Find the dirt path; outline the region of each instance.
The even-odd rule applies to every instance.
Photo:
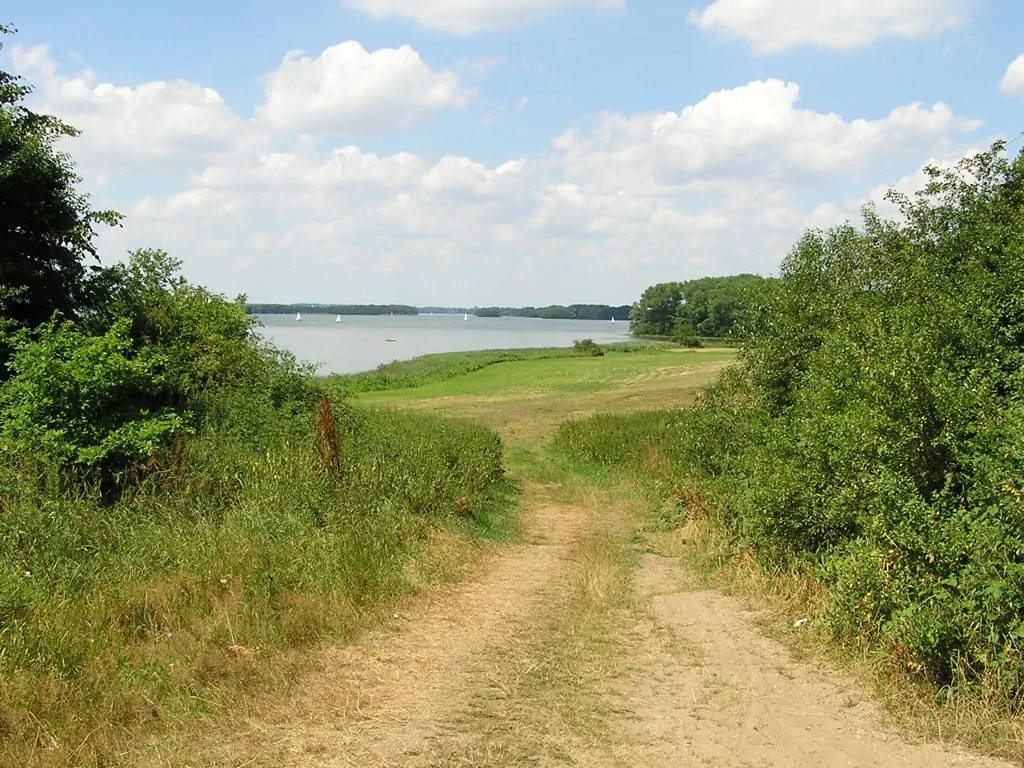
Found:
[[[535,483],[523,484],[526,534],[521,544],[506,549],[480,567],[477,577],[457,586],[427,593],[404,613],[396,614],[390,626],[365,636],[356,645],[332,647],[316,662],[316,669],[296,686],[299,693],[269,710],[260,711],[204,746],[194,764],[261,766],[376,766],[407,765],[439,740],[460,738],[450,724],[468,705],[476,689],[474,670],[507,649],[515,636],[529,633],[538,613],[557,600],[572,565],[568,557],[587,524],[586,509],[551,502],[551,489]]]
[[[838,674],[795,661],[784,647],[759,632],[755,615],[737,598],[693,588],[678,559],[626,552],[630,598],[624,601],[612,571],[628,547],[628,516],[614,501],[591,490],[526,482],[524,487],[525,541],[493,556],[469,582],[425,595],[389,625],[351,646],[329,648],[291,698],[221,731],[189,765],[246,766],[465,766],[488,765],[698,766],[892,766],[901,768],[1010,765],[930,744],[916,744],[884,729],[881,713],[864,692]],[[586,543],[596,535],[618,535],[618,553],[592,556]]]
[[[740,599],[709,591],[691,590],[677,559],[648,554],[641,556],[637,582],[651,609],[650,624],[638,628],[637,650],[646,657],[627,708],[630,716],[626,724],[642,746],[643,766],[840,766],[910,768],[920,766],[997,766],[1009,763],[967,755],[962,751],[929,744],[915,744],[883,728],[881,711],[858,686],[834,672],[794,661],[786,649],[757,630],[756,615]]]
[[[742,600],[698,587],[681,560],[639,551],[633,535],[640,517],[629,497],[538,462],[537,441],[567,414],[607,408],[608,393],[602,402],[567,400],[523,419],[522,402],[503,409],[474,398],[462,406],[483,413],[519,449],[516,472],[523,488],[524,536],[519,544],[494,550],[463,584],[431,589],[411,602],[386,625],[351,645],[331,647],[316,655],[292,694],[219,719],[212,734],[177,755],[160,755],[158,765],[263,767],[580,765],[585,766],[871,766],[907,768],[1011,765],[938,745],[915,742],[886,728],[882,712],[865,691],[839,673],[795,660],[788,650],[759,631],[757,617]],[[684,374],[673,398],[689,397],[715,371]]]

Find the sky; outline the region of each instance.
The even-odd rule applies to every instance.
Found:
[[[82,134],[61,146],[73,156],[94,206],[124,213],[123,227],[102,231],[97,242],[104,262],[115,262],[137,247],[163,248],[182,261],[187,278],[231,297],[244,292],[252,301],[370,303],[459,306],[632,303],[650,283],[747,272],[771,276],[803,230],[856,221],[865,202],[893,215],[883,196],[889,187],[912,193],[926,164],[949,165],[1003,137],[1019,152],[1024,128],[1024,8],[1021,0],[355,0],[236,1],[6,0],[4,16],[18,29],[0,52],[0,68],[20,74],[35,88],[29,105],[78,126]]]

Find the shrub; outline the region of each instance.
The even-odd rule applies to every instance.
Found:
[[[14,355],[9,365],[13,376],[0,387],[0,412],[3,416],[0,446],[6,454],[28,454],[105,479],[125,470],[132,462],[143,460],[173,435],[185,429],[187,415],[158,404],[167,401],[168,381],[165,357],[152,348],[135,349],[127,335],[127,322],[119,322],[101,336],[85,336],[68,321],[54,321],[41,325],[33,334],[23,330],[14,339]]]
[[[763,299],[748,316],[740,369],[713,388],[697,410],[644,427],[640,416],[606,424],[597,420],[563,427],[555,442],[581,459],[610,466],[622,460],[622,449],[610,450],[617,433],[631,442],[630,456],[663,455],[670,479],[695,478],[721,503],[717,521],[729,536],[754,547],[767,567],[798,564],[816,574],[829,589],[828,625],[841,642],[871,644],[904,670],[963,692],[981,684],[1013,706],[1024,692],[1024,460],[1024,156],[1009,160],[999,145],[948,170],[931,169],[927,186],[914,198],[893,194],[901,218],[888,222],[867,209],[862,226],[806,232],[782,266],[780,279],[764,285]],[[645,475],[656,463],[633,460],[626,465]]]
[[[592,339],[574,340],[574,349],[577,354],[587,356],[600,356],[604,355],[604,349]]]

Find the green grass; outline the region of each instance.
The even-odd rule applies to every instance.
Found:
[[[529,395],[548,397],[602,392],[619,387],[628,387],[633,382],[663,370],[678,370],[683,367],[728,360],[734,356],[731,351],[682,350],[665,346],[642,349],[626,354],[612,353],[597,357],[566,354],[555,357],[538,356],[510,361],[497,361],[454,378],[430,381],[411,388],[364,393],[358,398],[362,402],[381,405],[428,398],[499,395],[506,397]]]
[[[351,394],[368,391],[390,390],[420,386],[432,382],[444,381],[500,363],[553,358],[570,358],[579,356],[573,348],[551,347],[443,353],[420,356],[409,360],[391,362],[380,366],[375,370],[356,374],[332,376],[328,378],[329,385],[336,391]],[[602,345],[608,353],[620,353],[642,351],[670,346],[666,343],[651,341],[631,341]]]
[[[507,537],[514,529],[511,485],[504,480],[500,441],[489,429],[421,414],[375,413],[344,407],[335,409],[338,469],[325,469],[312,412],[264,423],[255,434],[208,433],[188,440],[176,470],[156,473],[111,506],[87,489],[68,497],[31,463],[0,468],[0,766],[83,766],[112,764],[127,741],[169,724],[181,727],[194,717],[218,711],[244,690],[280,685],[299,650],[326,639],[351,637],[396,599],[468,559],[476,539]]]

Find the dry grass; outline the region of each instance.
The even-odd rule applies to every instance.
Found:
[[[632,582],[635,557],[627,536],[636,518],[631,500],[600,491],[573,478],[566,481],[564,491],[574,502],[597,514],[583,537],[572,548],[567,578],[548,602],[548,609],[527,632],[516,634],[503,653],[475,671],[479,690],[456,725],[463,738],[447,740],[417,764],[440,766],[519,766],[545,764],[590,764],[616,746],[609,742],[619,737],[610,726],[617,698],[609,694],[629,675],[628,629],[639,609]]]

